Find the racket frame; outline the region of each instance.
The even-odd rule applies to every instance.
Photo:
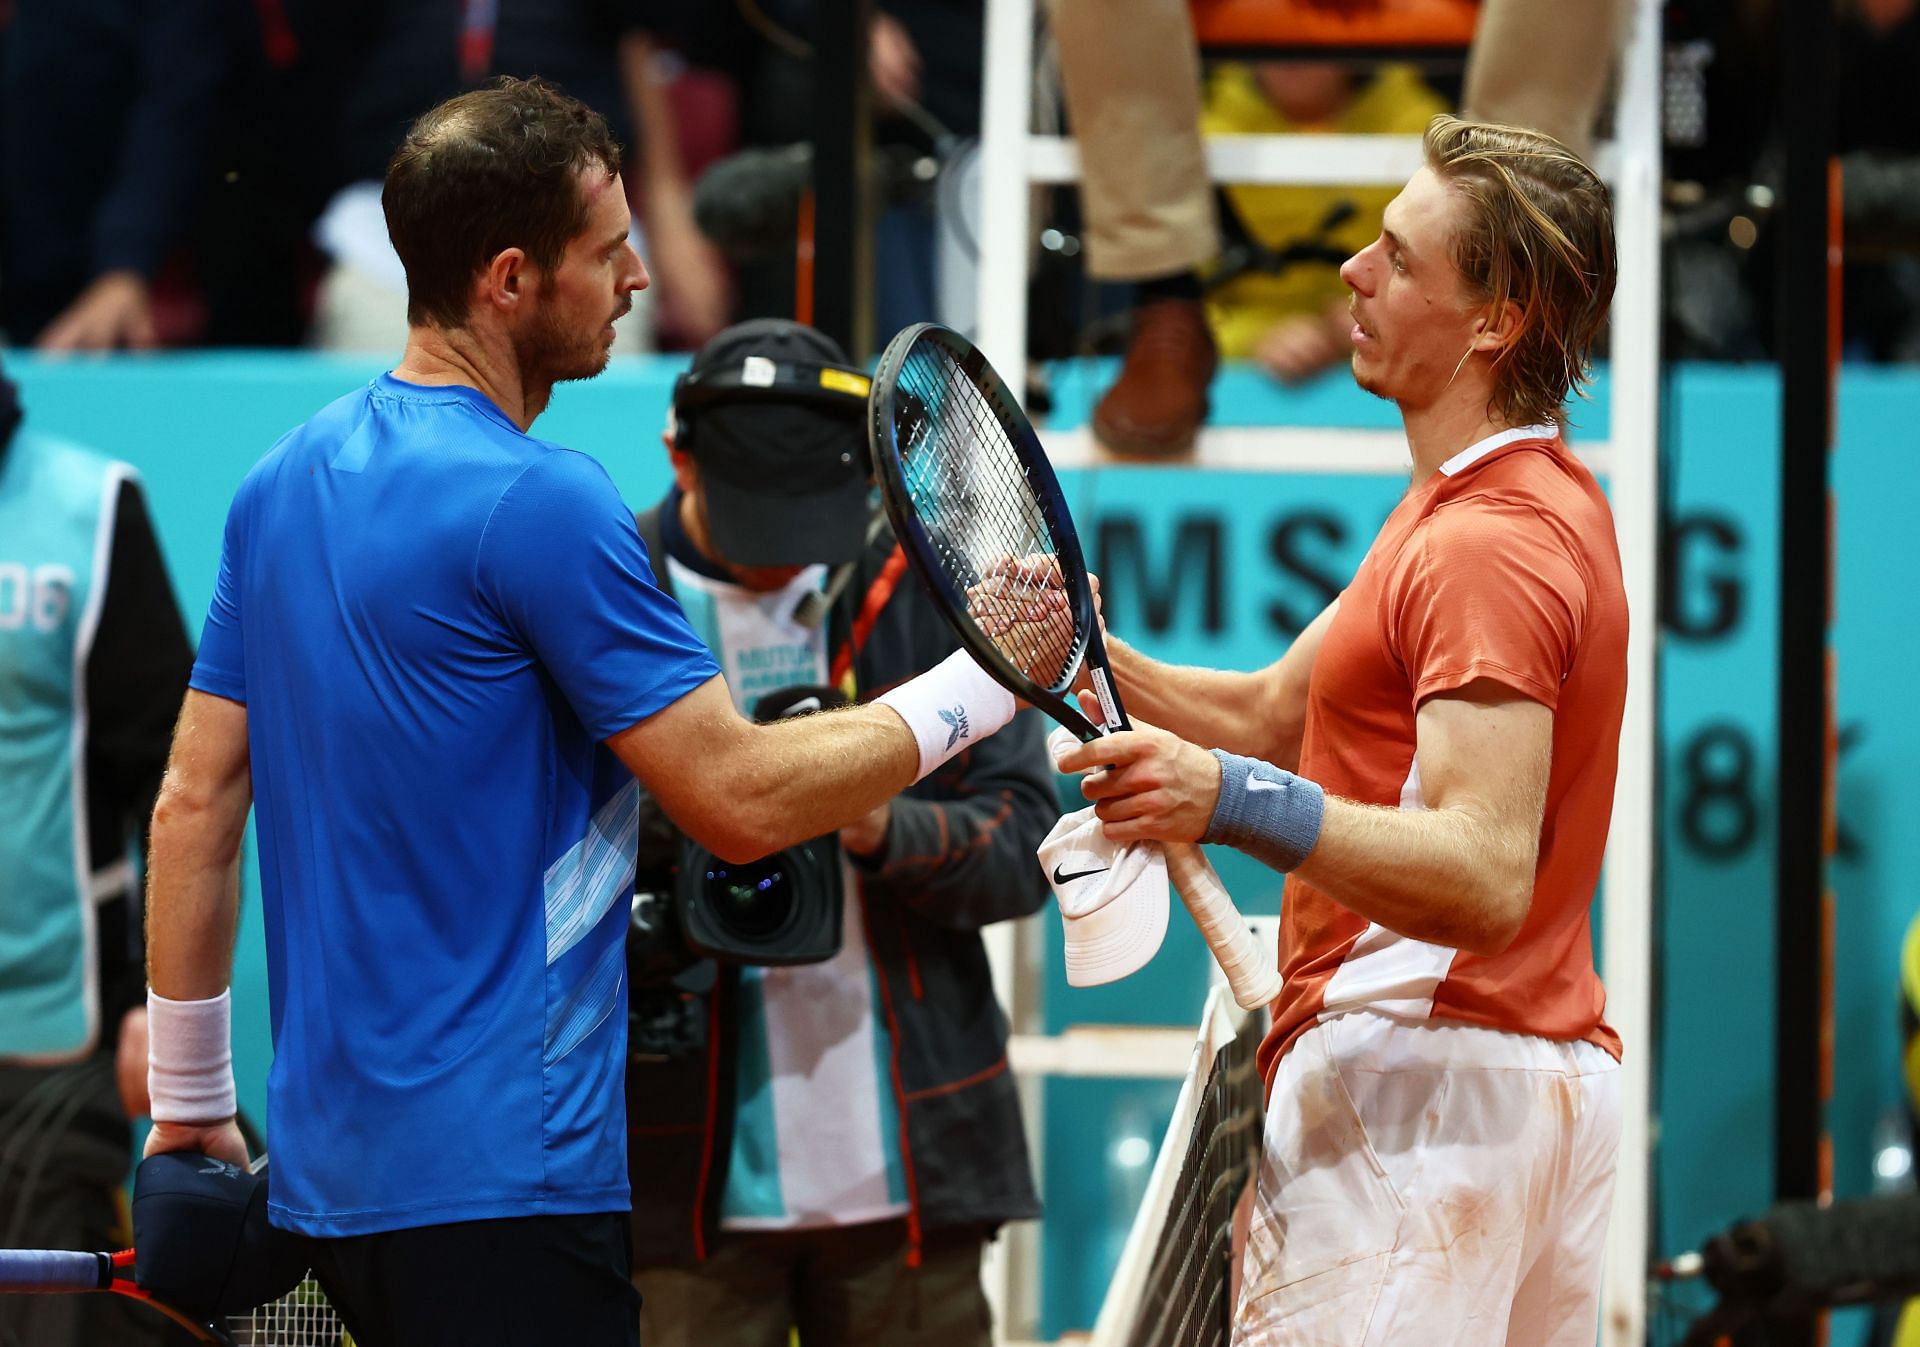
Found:
[[[69,1279],[20,1284],[0,1273],[0,1293],[52,1294],[73,1293],[110,1293],[142,1302],[189,1333],[197,1341],[231,1347],[233,1339],[219,1321],[200,1318],[155,1297],[133,1280],[134,1251],[130,1249],[109,1252],[15,1250],[0,1250],[0,1264],[12,1257],[54,1254],[73,1271]]]
[[[130,1248],[109,1252],[0,1249],[0,1294],[108,1293],[139,1301],[185,1330],[195,1341],[231,1347],[244,1335],[248,1344],[257,1340],[251,1332],[258,1317],[299,1296],[314,1281],[311,1270],[289,1293],[246,1312],[206,1320],[155,1297],[135,1280],[136,1252]],[[256,1175],[268,1166],[268,1155],[263,1149],[248,1167]],[[341,1323],[338,1341],[350,1341]],[[240,1125],[252,1136],[243,1114]],[[324,1305],[324,1291],[316,1289]],[[337,1319],[337,1310],[326,1311]]]
[[[895,535],[943,608],[963,647],[987,671],[1018,697],[1041,710],[1085,742],[1131,727],[1114,685],[1095,610],[1084,555],[1056,474],[1025,414],[979,350],[958,334],[938,324],[921,322],[902,330],[887,346],[876,369],[869,406],[871,451],[883,504]],[[1062,668],[1073,671],[1067,682],[1044,686],[1013,664],[979,626],[913,504],[898,436],[900,401],[899,375],[909,353],[922,341],[939,346],[955,359],[1007,434],[1053,540],[1063,588],[1070,605],[1076,636]],[[1073,693],[1091,686],[1102,707],[1104,726],[1094,723],[1081,709]]]
[[[1020,699],[1041,710],[1085,742],[1131,727],[1110,673],[1083,554],[1058,479],[1026,415],[981,351],[963,336],[935,323],[919,323],[902,330],[887,346],[876,369],[869,401],[869,443],[883,502],[895,534],[964,647],[987,673]],[[951,355],[1004,429],[1053,539],[1058,568],[1077,634],[1059,684],[1043,687],[1006,657],[979,626],[914,507],[898,439],[901,371],[914,347],[926,341]],[[1197,843],[1162,843],[1170,877],[1229,982],[1235,1001],[1246,1010],[1270,1005],[1280,994],[1282,980]],[[1082,712],[1073,693],[1090,685],[1100,703],[1104,725],[1097,725]]]

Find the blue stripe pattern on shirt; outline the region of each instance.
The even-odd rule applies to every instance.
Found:
[[[625,941],[618,940],[609,944],[587,976],[549,1018],[545,1043],[544,1062],[550,1068],[578,1046],[607,1019],[617,1005],[625,967]]]
[[[545,876],[546,963],[549,967],[582,939],[617,901],[630,892],[635,874],[639,794],[638,782],[629,782],[595,812],[585,836],[548,867]]]

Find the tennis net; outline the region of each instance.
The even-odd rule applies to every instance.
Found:
[[[1263,1089],[1254,1058],[1266,1017],[1238,1009],[1225,987],[1216,986],[1208,996],[1192,1057],[1143,1202],[1130,1229],[1093,1332],[1092,1347],[1226,1347],[1233,1313],[1234,1261],[1239,1251],[1233,1238],[1235,1207],[1258,1160],[1262,1137]]]

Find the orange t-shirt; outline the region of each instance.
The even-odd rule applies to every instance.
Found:
[[[1503,431],[1458,454],[1401,501],[1381,529],[1324,635],[1311,679],[1299,772],[1332,794],[1367,804],[1423,808],[1416,759],[1416,713],[1423,700],[1489,678],[1554,711],[1551,765],[1532,903],[1520,933],[1505,952],[1487,957],[1407,938],[1371,922],[1293,876],[1286,885],[1280,942],[1283,987],[1259,1061],[1270,1088],[1278,1058],[1299,1034],[1322,1018],[1364,1007],[1400,1017],[1446,1019],[1561,1040],[1589,1040],[1618,1058],[1621,1040],[1602,1018],[1606,995],[1593,966],[1589,916],[1609,829],[1626,684],[1627,608],[1612,513],[1595,479],[1549,426]]]

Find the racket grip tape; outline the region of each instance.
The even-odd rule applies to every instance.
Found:
[[[1243,915],[1239,912],[1204,853],[1193,843],[1169,843],[1163,846],[1170,876],[1226,978],[1238,1005],[1246,1010],[1268,1006],[1280,994],[1282,979],[1271,958],[1261,950]]]
[[[9,1250],[0,1250],[0,1293],[42,1293],[103,1290],[112,1280],[111,1260],[105,1254],[57,1250]]]

